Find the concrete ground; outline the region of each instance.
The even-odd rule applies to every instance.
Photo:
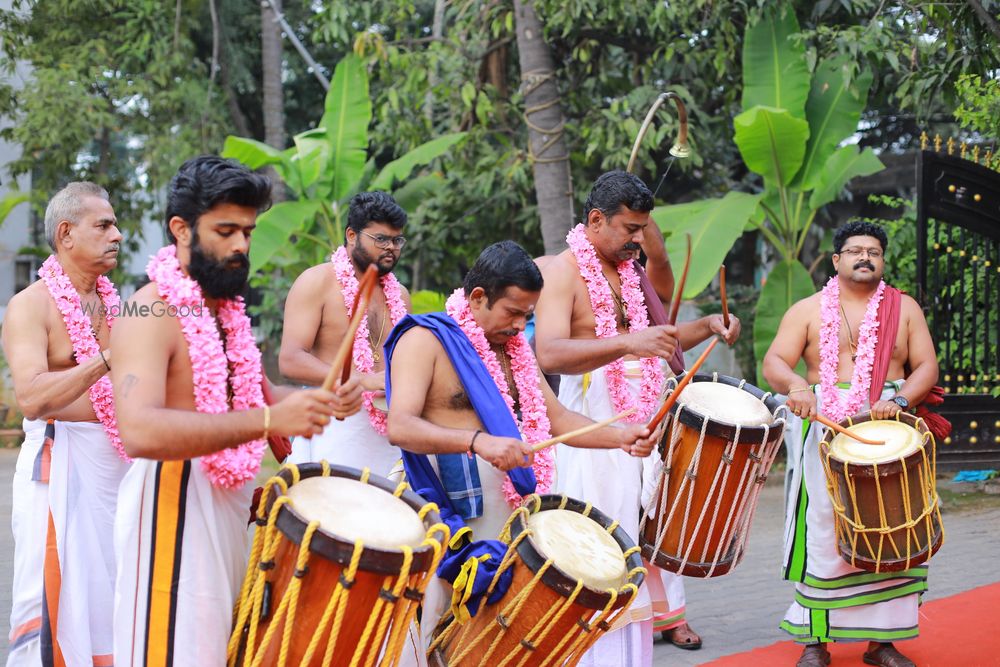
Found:
[[[762,493],[743,562],[726,576],[706,580],[686,579],[688,618],[705,643],[698,651],[684,651],[659,641],[655,644],[654,664],[658,666],[692,667],[722,656],[745,651],[786,639],[777,627],[791,598],[792,585],[780,579],[783,501],[781,485],[769,483]],[[1000,580],[1000,569],[996,565],[996,557],[1000,550],[1000,506],[996,503],[956,504],[957,509],[947,510],[944,517],[946,537],[944,546],[931,563],[930,589],[925,599],[937,599]],[[13,543],[9,528],[11,501],[11,481],[18,449],[0,449],[0,560],[0,610],[0,617],[9,620]],[[6,642],[0,639],[0,661],[6,661]],[[4,633],[10,628],[5,622]]]

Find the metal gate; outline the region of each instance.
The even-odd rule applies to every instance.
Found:
[[[935,140],[935,151],[921,150],[917,166],[917,269],[919,285],[918,301],[923,307],[938,350],[941,383],[948,396],[938,411],[953,423],[953,432],[938,450],[939,463],[950,468],[1000,468],[1000,377],[1000,174],[992,167],[1000,163],[987,154],[980,165],[978,148],[967,160],[964,144],[960,156],[952,155],[954,143],[949,140],[947,153],[941,153],[940,138]]]

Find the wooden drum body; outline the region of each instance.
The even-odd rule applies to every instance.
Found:
[[[633,545],[624,530],[604,514],[579,501],[558,495],[531,495],[511,517],[500,538],[510,545],[493,583],[507,568],[513,569],[513,580],[505,596],[493,605],[485,603],[467,623],[460,623],[449,613],[437,627],[429,655],[431,664],[451,667],[483,665],[500,666],[574,666],[595,641],[610,628],[634,600],[645,573],[637,547]]]
[[[869,412],[844,420],[841,425],[867,439],[885,441],[885,445],[866,445],[828,430],[820,444],[820,451],[827,478],[827,486],[834,509],[838,546],[841,556],[854,567],[873,572],[889,572],[905,570],[925,562],[941,547],[944,535],[935,480],[936,468],[934,439],[922,419],[904,411],[891,420],[872,420]]]
[[[228,658],[229,667],[265,665],[391,665],[397,660],[424,591],[444,552],[450,534],[440,521],[437,508],[407,488],[365,471],[330,465],[325,462],[286,466],[264,486],[248,570],[241,594]]]
[[[740,379],[719,375],[696,374],[673,407],[660,441],[663,463],[653,505],[646,508],[639,531],[643,556],[650,562],[666,570],[687,576],[708,577],[726,575],[741,559],[759,494],[782,440],[785,419],[773,417],[780,404],[770,395]]]

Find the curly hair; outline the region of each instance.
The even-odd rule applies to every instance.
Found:
[[[879,225],[870,222],[862,221],[851,221],[841,226],[835,230],[833,240],[833,246],[834,254],[840,254],[844,244],[847,239],[854,236],[869,236],[877,239],[880,243],[883,253],[887,250],[888,240],[885,230]]]

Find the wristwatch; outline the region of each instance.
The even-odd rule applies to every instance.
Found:
[[[895,403],[903,410],[907,410],[909,407],[909,401],[904,396],[896,394],[898,395],[893,396],[890,400]]]

